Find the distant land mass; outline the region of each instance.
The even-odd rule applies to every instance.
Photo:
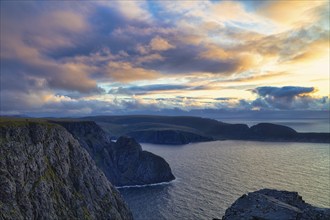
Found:
[[[250,127],[245,124],[230,124],[207,118],[187,116],[168,116],[134,115],[129,115],[125,116],[96,116],[80,118],[83,120],[90,120],[94,121],[106,131],[111,133],[113,140],[123,135],[131,136],[139,142],[158,144],[180,145],[190,143],[217,140],[247,140],[260,141],[283,142],[300,142],[323,143],[330,143],[330,133],[302,132],[298,132],[291,128],[286,126],[269,123],[260,123]]]

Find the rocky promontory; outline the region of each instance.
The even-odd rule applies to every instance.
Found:
[[[221,218],[224,220],[257,220],[280,220],[284,219],[289,220],[321,220],[330,219],[330,208],[321,208],[315,207],[305,202],[300,195],[296,192],[281,191],[272,189],[264,189],[246,194],[245,194],[238,199],[226,210],[225,215]]]
[[[80,143],[90,154],[95,161],[97,165],[105,174],[110,181],[112,183],[116,186],[141,185],[165,182],[168,182],[175,179],[175,178],[168,163],[161,157],[147,151],[143,151],[141,145],[135,141],[135,139],[125,136],[119,137],[116,142],[112,142],[109,135],[104,131],[93,121],[54,121],[67,129]]]
[[[0,219],[121,219],[133,219],[132,215],[119,193],[112,185],[101,171],[97,167],[94,162],[85,149],[83,149],[67,130],[58,125],[45,122],[31,122],[25,121],[1,121],[0,126]]]

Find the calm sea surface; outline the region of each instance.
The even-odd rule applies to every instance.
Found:
[[[159,155],[165,158],[171,166],[173,172],[177,179],[169,184],[137,188],[124,188],[120,190],[133,212],[135,219],[139,220],[184,219],[204,219],[221,218],[227,208],[239,197],[245,193],[263,188],[273,188],[298,192],[306,202],[323,207],[330,207],[330,159],[329,144],[283,143],[254,142],[249,141],[218,141],[204,143],[192,144],[181,146],[170,146],[146,144],[142,145],[143,149]]]

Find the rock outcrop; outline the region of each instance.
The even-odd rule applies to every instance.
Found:
[[[165,182],[171,181],[175,178],[168,163],[161,157],[146,151],[142,150],[141,145],[132,138],[124,136],[119,138],[116,142],[110,141],[109,135],[102,130],[94,121],[54,121],[57,123],[66,128],[80,143],[90,154],[95,161],[97,165],[105,174],[110,181],[112,183],[117,186],[141,185]]]
[[[241,219],[248,220],[262,219],[273,220],[280,220],[284,219],[291,220],[321,220],[330,219],[330,208],[318,208],[304,202],[301,196],[299,196],[297,192],[280,191],[271,189],[263,189],[242,196],[233,203],[231,207],[226,210],[225,214],[222,219],[225,220],[237,220]]]
[[[72,136],[67,130],[58,125],[44,122],[8,121],[0,123],[0,219],[133,219],[132,215],[124,201],[117,190],[113,187],[102,172],[96,166],[94,162],[89,155]]]
[[[211,141],[214,139],[213,138],[196,134],[195,133],[177,130],[143,130],[141,131],[136,131],[128,133],[127,135],[132,137],[136,139],[138,141],[144,143],[162,144],[175,145],[181,145],[190,143],[201,142]]]
[[[154,154],[147,151],[142,151],[141,145],[135,141],[135,139],[127,137],[121,137],[115,142],[114,147],[113,162],[118,171],[118,181],[115,185],[139,185],[166,182],[170,181],[175,179],[175,178],[171,171],[169,164],[162,158]]]
[[[289,127],[286,126],[269,123],[259,123],[259,124],[252,126],[250,129],[251,134],[252,138],[292,138],[296,136],[297,134],[297,132],[293,129]]]

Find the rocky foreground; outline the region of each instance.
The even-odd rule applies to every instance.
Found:
[[[112,142],[109,135],[104,131],[93,121],[54,121],[67,129],[89,153],[91,157],[95,160],[96,164],[104,173],[110,181],[110,182],[116,186],[142,185],[166,182],[176,179],[175,178],[168,163],[161,157],[147,151],[143,151],[141,145],[135,141],[135,139],[125,136],[120,136],[116,142]]]
[[[330,208],[318,208],[304,202],[301,196],[299,196],[297,192],[280,191],[271,189],[263,189],[242,196],[233,203],[231,207],[226,210],[225,214],[222,219],[225,220],[282,220],[323,220],[330,219]]]
[[[0,219],[119,219],[133,219],[132,215],[126,204],[118,192],[107,179],[103,173],[96,166],[94,162],[85,149],[83,149],[67,130],[61,126],[48,123],[19,121],[17,122],[4,122],[0,123]]]

